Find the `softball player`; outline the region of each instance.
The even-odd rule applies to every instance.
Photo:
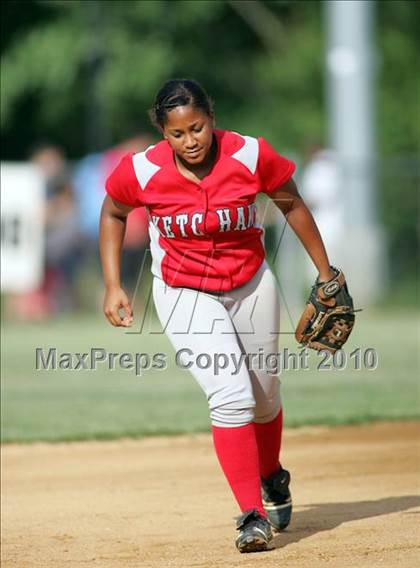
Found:
[[[188,354],[204,354],[223,363],[216,374],[213,366],[194,364],[190,370],[208,398],[215,450],[222,469],[242,512],[237,521],[236,547],[242,552],[265,550],[272,537],[272,528],[282,530],[289,524],[292,508],[289,486],[290,474],[279,463],[283,417],[278,377],[266,366],[264,355],[278,352],[279,301],[275,280],[265,260],[262,229],[256,222],[256,198],[259,191],[268,194],[287,217],[288,222],[302,242],[318,270],[320,280],[329,280],[332,274],[321,238],[311,215],[299,195],[292,178],[296,165],[280,155],[262,138],[256,138],[214,128],[214,114],[211,101],[202,87],[192,80],[169,80],[159,91],[150,115],[163,137],[162,141],[140,153],[126,155],[106,181],[107,196],[101,209],[100,248],[106,291],[103,311],[113,326],[131,326],[132,308],[120,282],[120,253],[128,214],[133,208],[144,206],[148,211],[154,281],[153,296],[159,318],[175,349]],[[252,354],[260,354],[259,364],[235,365]]]

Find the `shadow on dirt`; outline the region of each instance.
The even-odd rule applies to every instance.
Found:
[[[384,498],[374,501],[365,501],[341,503],[321,503],[308,505],[293,513],[291,524],[287,530],[276,534],[274,540],[274,548],[281,548],[309,537],[317,533],[333,529],[346,522],[401,512],[408,515],[415,515],[420,513],[406,510],[420,505],[420,496],[414,495],[406,496]]]

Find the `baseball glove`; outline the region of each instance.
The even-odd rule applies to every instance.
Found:
[[[319,283],[318,278],[312,288],[304,311],[297,326],[295,333],[296,340],[304,346],[317,350],[327,350],[333,353],[342,347],[347,340],[354,326],[355,316],[352,297],[350,296],[344,274],[341,270],[331,267],[335,275],[330,281]]]

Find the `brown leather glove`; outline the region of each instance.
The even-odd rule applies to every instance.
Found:
[[[345,277],[341,270],[331,267],[336,275],[328,281],[320,283],[317,279],[311,290],[309,298],[304,311],[297,326],[295,333],[296,340],[304,346],[317,350],[327,350],[333,352],[341,348],[347,340],[354,326],[355,316],[352,297],[349,293]]]

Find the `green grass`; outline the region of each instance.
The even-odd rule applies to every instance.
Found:
[[[87,352],[92,347],[100,347],[113,352],[162,352],[168,354],[168,361],[173,361],[173,350],[164,335],[127,335],[123,330],[110,327],[101,319],[72,317],[43,324],[7,324],[3,325],[2,392],[2,436],[4,442],[44,440],[48,441],[111,438],[207,431],[209,423],[206,399],[190,374],[172,365],[165,371],[150,370],[139,378],[131,371],[108,371],[102,368],[96,371],[61,370],[53,372],[35,370],[35,348],[54,346],[61,352]],[[377,370],[351,370],[319,372],[316,367],[320,360],[315,353],[311,355],[310,370],[285,372],[281,375],[286,426],[299,426],[307,424],[340,424],[385,419],[420,418],[419,373],[419,314],[414,312],[389,313],[380,315],[366,311],[359,315],[356,328],[346,348],[347,354],[357,347],[374,347],[378,354],[379,362]],[[291,336],[282,334],[280,348],[288,347],[296,353],[297,347]]]

